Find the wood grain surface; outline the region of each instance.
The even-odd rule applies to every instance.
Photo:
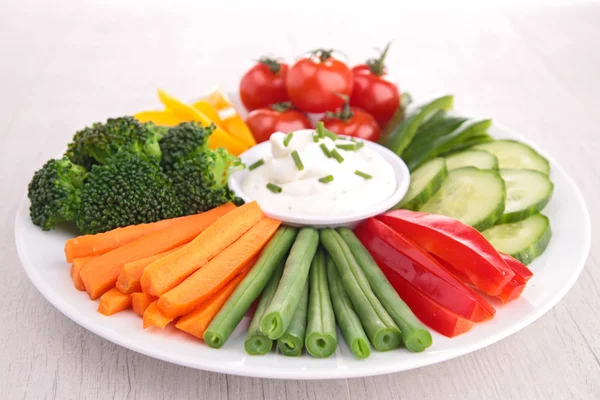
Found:
[[[489,115],[540,144],[566,169],[583,192],[589,206],[593,231],[600,229],[600,131],[599,127],[600,87],[600,3],[579,1],[507,3],[452,2],[452,6],[429,1],[414,7],[397,1],[340,2],[236,2],[96,1],[5,1],[0,14],[0,222],[0,270],[4,289],[0,303],[0,399],[290,399],[462,399],[600,399],[600,243],[597,235],[592,236],[592,248],[586,267],[574,287],[556,307],[524,330],[492,346],[452,361],[407,372],[363,379],[327,381],[284,381],[253,379],[198,371],[151,359],[110,343],[76,325],[51,306],[31,284],[20,265],[14,245],[13,230],[15,212],[33,172],[49,158],[59,154],[75,131],[91,122],[157,105],[155,89],[159,86],[182,98],[194,98],[216,84],[235,91],[240,76],[254,59],[269,52],[290,59],[307,50],[323,46],[341,48],[354,63],[373,55],[372,47],[383,47],[389,39],[395,40],[387,63],[402,87],[418,99],[441,93],[455,93],[458,108]]]

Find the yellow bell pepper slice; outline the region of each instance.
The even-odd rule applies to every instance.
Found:
[[[208,94],[201,99],[205,101],[215,108],[218,112],[219,111],[232,107],[233,108],[233,104],[224,92],[218,88],[215,88]]]
[[[176,115],[182,122],[187,121],[194,121],[199,122],[204,126],[209,126],[213,123],[206,115],[193,107],[186,104],[171,96],[161,89],[158,89],[158,97],[165,107]],[[209,148],[214,149],[220,147],[224,147],[232,154],[237,156],[246,150],[249,146],[217,126],[209,138]]]
[[[220,112],[222,116],[222,127],[226,129],[231,135],[247,143],[251,146],[256,145],[256,141],[249,128],[242,118],[233,107],[229,107],[231,108],[224,109]]]
[[[151,122],[157,125],[170,127],[178,125],[181,121],[177,117],[175,114],[167,110],[163,110],[159,111],[154,110],[152,111],[143,111],[138,113],[134,115],[134,118],[140,122],[144,123],[147,122]]]
[[[193,107],[205,115],[218,126],[222,126],[218,111],[211,105],[211,104],[204,100],[200,100],[191,105]]]

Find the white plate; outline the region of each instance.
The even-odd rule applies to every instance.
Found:
[[[566,294],[578,277],[584,265],[590,247],[590,221],[584,200],[572,180],[557,163],[544,154],[551,162],[551,177],[555,186],[553,198],[544,212],[550,219],[554,236],[546,252],[529,266],[535,275],[530,281],[520,299],[507,305],[497,305],[497,314],[493,320],[478,324],[469,332],[451,340],[433,333],[434,345],[425,352],[416,354],[402,349],[384,353],[373,352],[367,360],[355,360],[342,340],[336,354],[328,359],[316,359],[306,355],[296,358],[288,358],[275,353],[264,356],[247,356],[243,348],[244,334],[250,319],[245,318],[224,347],[219,350],[211,349],[202,342],[170,327],[162,331],[157,329],[143,330],[140,318],[129,310],[108,318],[96,312],[97,302],[90,301],[86,294],[74,289],[69,274],[69,266],[64,262],[63,243],[74,234],[61,229],[45,233],[32,224],[28,215],[28,201],[24,201],[17,213],[15,228],[16,245],[23,265],[32,282],[49,302],[76,323],[110,341],[148,356],[193,368],[231,374],[257,377],[299,379],[327,379],[369,376],[407,370],[436,363],[469,353],[503,339],[530,324],[550,309]],[[505,137],[523,140],[520,136],[495,124],[489,132],[495,137]]]
[[[317,228],[346,226],[354,228],[360,221],[385,212],[397,204],[404,196],[408,190],[410,182],[410,173],[405,163],[390,150],[374,142],[361,140],[365,144],[365,148],[369,148],[377,153],[394,168],[396,179],[396,190],[387,198],[375,205],[364,209],[357,210],[342,217],[336,215],[319,217],[300,215],[296,212],[274,212],[268,208],[269,204],[259,204],[267,216],[281,221],[292,226],[313,226]],[[261,159],[267,158],[271,151],[271,143],[267,141],[254,146],[239,156],[247,166]],[[241,198],[246,201],[255,200],[246,196],[242,188],[244,180],[249,172],[247,168],[231,175],[228,182],[231,189]]]

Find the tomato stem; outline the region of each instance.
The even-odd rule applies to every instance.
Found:
[[[348,96],[340,93],[334,92],[335,95],[343,99],[344,103],[341,109],[335,112],[326,112],[326,117],[338,119],[345,122],[351,119],[354,115],[350,107],[349,98]]]
[[[379,58],[375,58],[367,60],[366,64],[371,72],[376,75],[380,76],[384,74],[386,69],[385,60],[388,52],[392,42],[389,42],[384,49],[380,54]]]
[[[328,59],[332,57],[334,50],[332,49],[316,49],[311,52],[312,55],[318,57],[320,61],[320,62],[324,62],[328,60]]]
[[[288,101],[289,102],[283,102],[272,104],[268,107],[275,111],[280,112],[285,112],[289,110],[294,109],[294,107],[292,103]]]
[[[261,57],[258,61],[262,64],[268,67],[272,73],[276,75],[280,72],[281,68],[281,64],[277,59],[266,57]]]

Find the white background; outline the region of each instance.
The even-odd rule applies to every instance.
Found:
[[[154,91],[158,86],[184,99],[196,97],[216,85],[235,91],[241,75],[257,57],[269,53],[291,59],[318,46],[342,49],[354,64],[374,55],[372,48],[394,40],[387,64],[403,90],[409,90],[417,100],[436,94],[454,93],[457,108],[488,115],[537,142],[565,167],[582,190],[590,208],[593,231],[599,228],[600,134],[598,120],[600,84],[600,3],[579,1],[523,2],[423,1],[417,5],[399,1],[302,1],[244,2],[199,0],[186,2],[148,1],[4,1],[0,13],[0,218],[0,268],[4,290],[0,302],[0,398],[232,399],[482,399],[539,399],[596,398],[600,392],[600,317],[600,244],[594,235],[590,257],[579,281],[561,303],[530,327],[499,343],[465,357],[419,370],[373,378],[319,382],[271,381],[205,373],[157,361],[119,347],[84,331],[50,306],[27,280],[16,255],[12,229],[15,212],[32,174],[45,160],[61,152],[74,131],[94,121],[159,105]]]

